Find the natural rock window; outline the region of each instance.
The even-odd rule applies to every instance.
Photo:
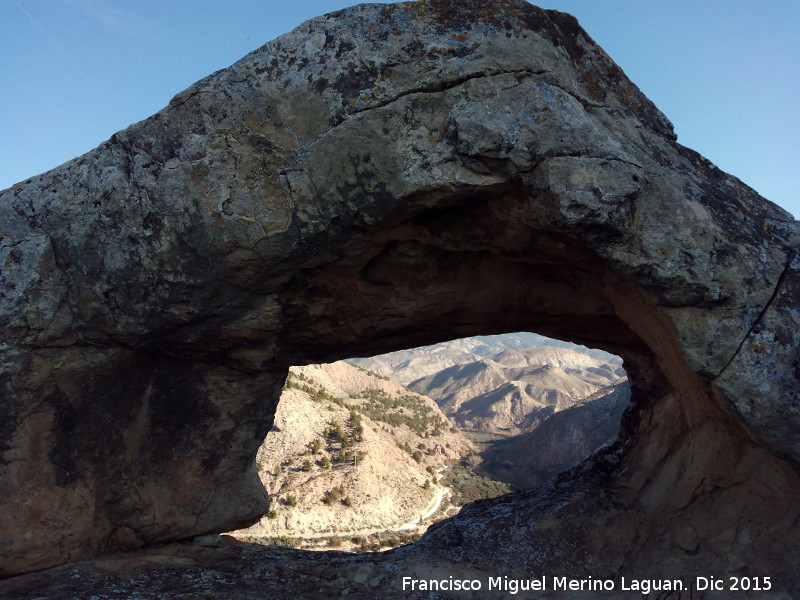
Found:
[[[630,391],[620,358],[606,353],[524,332],[499,336],[472,337],[375,357],[290,368],[270,433],[257,453],[256,465],[271,499],[270,509],[258,524],[233,534],[240,540],[305,547],[347,549],[360,552],[392,547],[418,539],[433,522],[455,514],[467,502],[543,485],[616,439],[622,413],[629,406]]]
[[[800,596],[800,482],[796,471],[800,454],[800,226],[790,215],[679,143],[670,123],[568,14],[542,10],[520,0],[423,0],[392,5],[361,5],[312,20],[178,94],[163,111],[112,136],[92,152],[0,192],[0,533],[0,576],[7,577],[139,548],[148,558],[123,567],[126,589],[162,589],[164,575],[201,571],[196,596],[221,597],[246,580],[263,597],[375,597],[375,586],[396,597],[401,576],[528,577],[538,574],[619,581],[641,577],[690,580],[696,575],[772,577],[775,599]],[[551,486],[470,504],[410,546],[371,556],[306,553],[248,545],[222,550],[181,542],[252,525],[269,507],[255,464],[291,365],[307,365],[508,331],[534,331],[622,356],[632,392],[617,443]],[[44,574],[55,597],[106,596],[98,562]],[[11,597],[40,597],[38,584],[24,577],[3,585]],[[331,488],[331,503],[347,500]]]

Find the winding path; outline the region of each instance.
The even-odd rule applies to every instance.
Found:
[[[440,507],[445,495],[451,491],[449,487],[442,487],[435,495],[432,499],[428,509],[419,519],[405,523],[397,531],[406,531],[419,528],[423,522],[434,514]],[[437,472],[437,476],[441,472],[442,468]]]
[[[314,533],[302,535],[292,534],[290,537],[297,539],[309,540],[326,538],[334,536],[340,537],[365,536],[386,532],[404,532],[418,530],[423,527],[422,523],[436,513],[439,509],[445,496],[451,491],[451,487],[442,487],[439,489],[431,500],[426,511],[417,519],[406,523],[395,529],[384,528],[348,531],[342,531],[323,533]],[[442,467],[436,470],[436,477],[439,478],[442,472],[446,470],[446,467]]]

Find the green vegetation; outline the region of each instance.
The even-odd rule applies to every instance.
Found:
[[[397,443],[398,447],[408,453],[417,463],[421,463],[424,456],[422,450],[418,449],[413,449],[406,441],[401,443]],[[425,449],[427,454],[431,454],[433,453],[432,449],[428,448],[421,444],[420,443],[419,447]],[[431,469],[430,473],[433,472],[430,466],[425,469]]]
[[[463,430],[462,433],[474,443],[482,445],[489,444],[501,440],[507,439],[510,436],[500,434],[479,432],[468,430]]]
[[[267,545],[274,545],[292,548],[298,547],[298,541],[294,539],[287,536],[278,536],[265,539]]]
[[[354,442],[359,442],[363,441],[363,433],[364,431],[361,416],[351,408],[350,413],[350,424],[352,432],[352,438]]]
[[[284,384],[283,389],[296,389],[308,394],[311,399],[316,402],[327,401],[331,402],[340,406],[345,406],[345,402],[340,398],[334,396],[325,390],[320,388],[309,378],[302,373],[295,373],[290,371]]]
[[[419,395],[406,394],[401,396],[391,396],[382,390],[368,389],[358,397],[366,402],[357,407],[360,411],[374,421],[380,421],[396,427],[404,425],[422,437],[427,437],[431,435],[440,434],[442,427],[449,427],[448,423],[435,415],[433,411]]]
[[[445,419],[438,417],[420,396],[410,392],[401,396],[391,395],[381,390],[373,389],[366,390],[352,400],[360,401],[356,403],[347,402],[345,399],[334,396],[325,390],[320,388],[310,379],[301,373],[289,372],[283,389],[297,389],[307,394],[315,402],[325,401],[335,404],[349,411],[352,431],[352,440],[356,442],[363,440],[363,427],[360,414],[367,416],[374,421],[380,421],[395,427],[406,426],[421,437],[440,436],[445,431],[451,430],[451,425]],[[317,453],[311,448],[312,454]],[[381,378],[386,378],[370,373]]]
[[[394,532],[389,531],[371,535],[367,538],[359,537],[358,552],[373,552],[381,550],[383,548],[391,547],[391,548],[411,543],[420,539],[421,534],[414,532]],[[352,540],[355,544],[356,537]]]
[[[391,381],[389,377],[385,376],[373,371],[367,369],[360,366],[347,361],[351,366],[355,368],[376,378],[387,381]]]
[[[326,491],[323,496],[322,501],[324,504],[329,505],[333,504],[335,501],[344,497],[346,492],[343,486],[340,485],[335,487],[330,490]],[[352,504],[346,504],[346,506],[350,506]],[[349,497],[345,499],[349,501]]]
[[[332,422],[324,434],[327,441],[326,450],[332,458],[323,457],[321,466],[329,467],[332,463],[336,464],[355,463],[365,457],[366,453],[355,449],[356,444],[363,440],[363,427],[360,416],[354,412],[351,412],[348,425],[344,426],[337,422]]]
[[[297,505],[297,497],[293,494],[289,494],[283,499],[283,503],[288,506],[293,507]]]
[[[462,464],[455,464],[447,471],[444,478],[445,485],[452,488],[452,495],[451,502],[456,505],[462,505],[480,499],[497,497],[511,492],[512,490],[507,484],[478,474],[470,468]]]
[[[339,423],[335,423],[330,426],[326,432],[326,436],[330,442],[336,443],[347,444],[348,440],[344,434],[340,424]]]

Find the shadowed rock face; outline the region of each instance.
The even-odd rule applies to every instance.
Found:
[[[1,334],[0,473],[0,573],[8,575],[252,523],[267,509],[253,464],[289,365],[384,352],[469,335],[525,330],[599,347],[624,357],[634,401],[616,447],[552,489],[474,505],[395,557],[369,564],[378,572],[394,559],[408,574],[459,563],[459,569],[615,574],[646,571],[677,575],[699,568],[787,575],[798,562],[798,481],[794,470],[800,457],[799,266],[800,227],[789,215],[676,141],[669,122],[569,16],[506,0],[363,5],[314,19],[182,92],[161,112],[116,134],[92,152],[0,193]]]

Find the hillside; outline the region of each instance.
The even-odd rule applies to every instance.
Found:
[[[489,358],[482,358],[466,364],[456,365],[410,383],[410,387],[434,399],[448,417],[460,427],[467,430],[510,435],[531,431],[554,414],[576,405],[599,391],[622,382],[625,377],[624,371],[618,363],[592,357],[571,349],[545,346],[515,350],[505,350]]]
[[[326,535],[396,529],[421,517],[444,489],[435,482],[445,465],[456,461],[473,450],[472,444],[454,429],[432,400],[346,363],[292,367],[277,410],[274,425],[257,454],[259,474],[272,499],[270,513],[250,528],[235,533],[239,536],[293,537],[311,538]]]
[[[534,487],[577,465],[598,449],[614,441],[618,432],[620,419],[630,400],[630,385],[625,381],[611,388],[606,388],[563,410],[554,414],[530,432],[493,441],[481,454],[480,470],[519,489]]]

